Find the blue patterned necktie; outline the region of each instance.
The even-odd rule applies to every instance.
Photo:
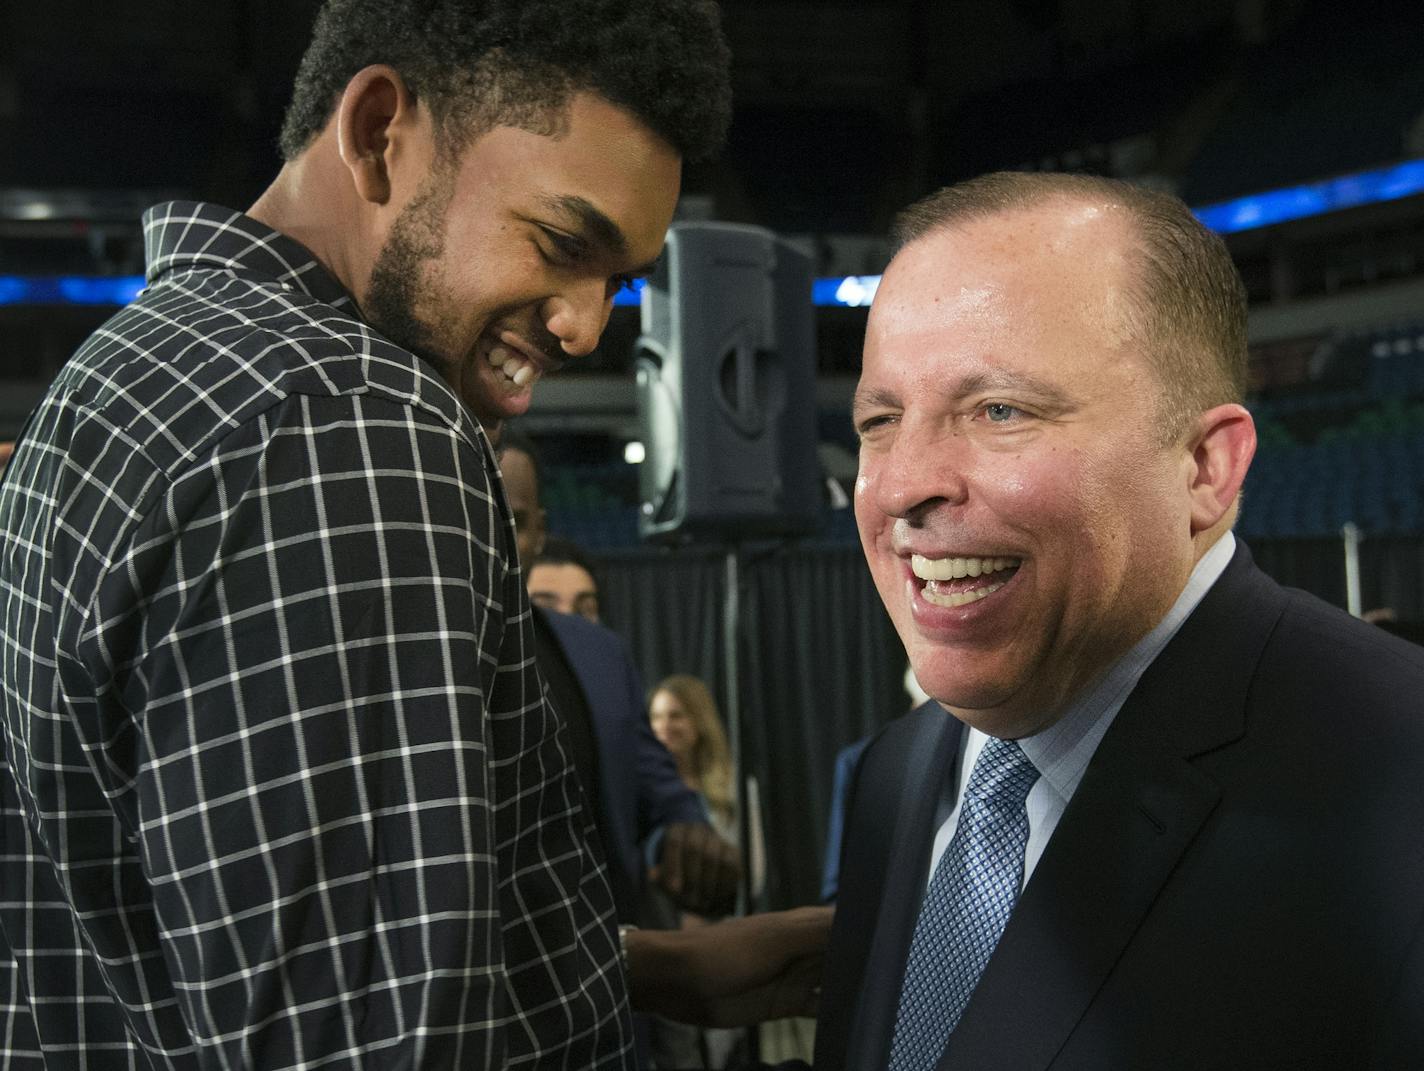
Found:
[[[990,738],[978,757],[966,788],[956,831],[930,882],[912,940],[892,1041],[889,1071],[929,1071],[936,1066],[1004,929],[1022,884],[1029,828],[1025,800],[1039,774],[1016,742]]]

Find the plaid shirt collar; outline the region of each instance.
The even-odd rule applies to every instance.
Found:
[[[147,283],[154,286],[164,275],[195,269],[222,270],[269,277],[302,291],[314,298],[358,318],[360,313],[352,296],[306,247],[240,212],[207,203],[176,201],[156,205],[143,214]]]

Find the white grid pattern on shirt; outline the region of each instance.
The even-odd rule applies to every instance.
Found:
[[[355,320],[349,298],[303,248],[239,214],[205,205],[168,204],[145,217],[150,289],[98,330],[60,374],[31,421],[0,491],[0,876],[0,1049],[14,1068],[457,1066],[624,1067],[630,1058],[626,1008],[605,874],[585,842],[586,818],[532,659],[533,633],[493,459],[479,429],[429,369]]]

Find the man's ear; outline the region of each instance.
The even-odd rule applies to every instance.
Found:
[[[1223,519],[1235,504],[1256,448],[1256,435],[1252,416],[1242,405],[1231,403],[1209,409],[1196,418],[1189,443],[1189,491],[1191,498],[1191,522],[1193,535],[1210,529]]]
[[[416,125],[415,100],[399,74],[388,65],[378,64],[361,69],[348,83],[339,103],[336,114],[338,149],[342,161],[351,175],[354,189],[363,200],[376,205],[385,205],[392,196],[392,166],[395,150],[407,130],[414,131]]]

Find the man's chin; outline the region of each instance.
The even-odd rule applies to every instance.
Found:
[[[1057,719],[1057,713],[1025,706],[1001,694],[969,694],[967,703],[958,703],[942,699],[936,700],[947,712],[968,726],[991,736],[1012,740],[1034,735],[1051,726]]]
[[[1023,689],[1000,677],[964,672],[963,666],[949,666],[922,658],[914,668],[915,675],[921,686],[941,706],[967,725],[993,735],[1012,739],[1037,730],[1040,711],[1025,709]],[[957,653],[955,660],[962,660],[965,656]]]

